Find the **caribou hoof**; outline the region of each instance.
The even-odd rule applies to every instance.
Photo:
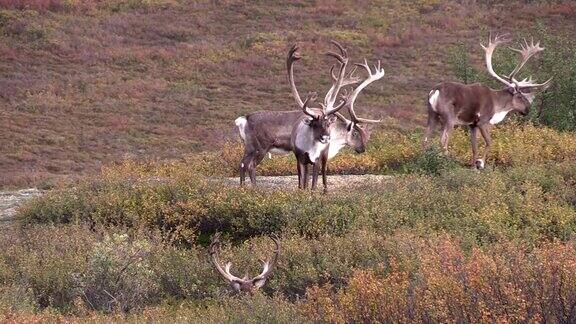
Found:
[[[475,164],[476,168],[480,170],[485,168],[485,163],[484,159],[477,159],[475,162]]]

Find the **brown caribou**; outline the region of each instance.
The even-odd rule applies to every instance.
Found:
[[[273,257],[266,262],[262,261],[263,265],[263,270],[258,276],[251,278],[246,273],[242,279],[229,273],[232,265],[231,262],[227,262],[223,269],[220,263],[219,257],[220,239],[220,233],[217,233],[213,236],[209,250],[211,261],[218,272],[229,284],[236,292],[251,292],[256,289],[260,288],[264,285],[274,269],[276,265],[280,251],[280,246],[278,237],[272,234],[271,238],[275,244],[275,249]]]
[[[540,84],[534,82],[531,77],[520,81],[515,78],[518,73],[531,57],[545,49],[532,40],[530,44],[525,40],[520,49],[512,49],[520,54],[521,60],[508,76],[500,76],[494,70],[492,64],[492,58],[495,48],[499,45],[511,41],[505,36],[496,36],[494,39],[490,38],[487,46],[481,45],[485,52],[485,59],[486,67],[490,75],[504,85],[505,89],[495,90],[478,83],[468,85],[456,82],[444,82],[434,87],[430,92],[428,98],[428,121],[425,133],[423,147],[427,147],[428,141],[438,121],[442,124],[441,145],[447,154],[448,144],[453,128],[457,125],[466,125],[470,127],[472,153],[471,166],[480,169],[484,168],[486,158],[491,146],[491,139],[490,132],[491,126],[501,122],[509,112],[518,112],[523,115],[527,115],[536,93],[543,91],[548,88],[551,83],[552,79]],[[477,139],[478,129],[484,139],[486,146],[481,158],[478,158]]]

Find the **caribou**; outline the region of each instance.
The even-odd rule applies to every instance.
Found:
[[[505,89],[495,90],[481,84],[472,84],[468,85],[455,82],[444,82],[436,86],[429,92],[428,101],[428,120],[422,147],[427,148],[428,141],[438,121],[442,125],[442,133],[440,141],[445,153],[447,153],[449,140],[454,127],[458,125],[467,125],[470,129],[470,137],[472,149],[472,155],[471,164],[473,168],[483,169],[492,143],[490,132],[492,126],[499,123],[511,112],[517,112],[523,115],[527,115],[536,93],[546,90],[550,86],[552,78],[543,83],[535,83],[532,77],[518,81],[516,77],[518,73],[525,65],[531,57],[544,50],[537,41],[536,45],[533,40],[529,43],[525,40],[520,49],[510,48],[520,54],[520,61],[508,76],[500,76],[494,70],[492,64],[492,56],[497,46],[510,41],[507,35],[497,35],[493,39],[490,35],[488,45],[481,45],[485,52],[485,61],[488,72],[492,77],[504,85]],[[482,157],[478,159],[477,136],[478,129],[486,144]]]
[[[324,113],[323,109],[309,108],[301,98],[294,80],[294,63],[301,59],[298,46],[294,45],[288,52],[287,63],[287,72],[292,94],[300,110],[284,111],[259,111],[237,118],[235,122],[244,143],[244,154],[240,166],[240,184],[245,182],[245,173],[248,172],[251,182],[255,185],[255,171],[258,164],[265,158],[266,154],[285,154],[295,151],[293,140],[295,125],[301,123],[302,129],[314,129],[315,124],[320,124],[318,117]],[[363,153],[372,131],[371,125],[381,121],[358,117],[354,109],[354,102],[359,92],[369,83],[383,76],[383,70],[378,67],[374,76],[365,62],[362,66],[369,71],[370,81],[366,80],[349,96],[335,107],[339,109],[346,105],[351,118],[349,120],[336,111],[329,119],[324,118],[329,130],[328,134],[319,131],[315,137],[321,145],[325,145],[321,142],[329,139],[328,154],[322,156],[320,163],[313,163],[312,189],[316,188],[318,170],[322,167],[325,192],[327,187],[325,175],[327,160],[331,159],[345,146],[349,146],[358,153]],[[339,48],[341,54],[329,53],[329,55],[336,58],[340,64],[339,78],[334,75],[334,65],[330,71],[333,83],[332,92],[328,92],[325,100],[334,99],[338,94],[336,87],[340,88],[360,82],[360,78],[354,76],[355,68],[343,78],[342,77],[346,72],[343,63],[348,61],[347,52],[339,43],[333,42]],[[299,181],[299,187],[303,188],[307,187],[307,180],[303,175],[306,170],[302,168]],[[313,152],[312,157],[318,160],[317,152]],[[315,99],[313,95],[309,97],[308,104]],[[323,108],[328,106],[325,101]],[[309,157],[303,155],[302,159]]]
[[[262,287],[266,282],[272,273],[276,265],[280,251],[280,246],[278,237],[274,234],[271,238],[275,244],[275,249],[273,257],[266,262],[262,261],[263,265],[263,269],[260,274],[252,278],[249,277],[247,273],[241,278],[232,275],[230,271],[232,264],[231,262],[227,262],[223,269],[220,263],[219,257],[220,241],[220,233],[216,233],[212,239],[209,251],[211,261],[217,271],[229,284],[236,292],[251,292]]]

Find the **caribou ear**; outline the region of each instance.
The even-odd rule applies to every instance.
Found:
[[[510,87],[508,87],[507,90],[509,93],[513,95],[517,93],[518,92],[516,87],[512,86]]]
[[[334,123],[336,121],[337,117],[335,115],[331,115],[328,119],[329,124],[330,123]]]
[[[354,125],[354,124],[353,122],[349,122],[347,125],[347,132],[350,132],[352,129]]]
[[[313,119],[306,118],[303,120],[304,124],[309,125],[311,124],[312,120]]]

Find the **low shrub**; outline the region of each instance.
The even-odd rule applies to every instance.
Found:
[[[543,239],[571,240],[576,227],[574,203],[576,196],[573,185],[576,172],[571,162],[481,172],[460,168],[444,170],[438,176],[418,175],[401,175],[383,184],[367,184],[358,190],[346,192],[338,191],[330,195],[311,194],[305,191],[241,188],[219,181],[191,175],[177,180],[165,179],[161,181],[104,178],[79,184],[74,189],[55,190],[29,203],[19,211],[23,224],[48,223],[87,223],[108,226],[121,226],[159,230],[166,236],[181,242],[196,243],[204,241],[206,236],[218,231],[227,233],[236,240],[274,232],[311,237],[326,235],[342,235],[360,229],[375,229],[385,233],[393,233],[400,229],[409,228],[416,233],[427,233],[442,230],[464,238],[471,244],[485,244],[505,238],[512,239],[520,238],[536,242]]]
[[[474,249],[467,253],[460,248],[457,242],[445,237],[441,237],[413,250],[420,264],[415,271],[401,267],[393,260],[385,270],[355,270],[346,288],[335,290],[331,285],[313,286],[307,290],[306,299],[300,304],[307,318],[313,321],[344,322],[397,322],[509,322],[534,321],[571,322],[576,320],[576,251],[573,244],[550,243],[529,251],[521,245],[505,243],[496,245],[487,250]]]
[[[372,173],[383,174],[414,173],[437,174],[442,170],[469,166],[472,153],[467,129],[457,128],[454,132],[450,144],[448,156],[443,156],[440,152],[438,136],[434,138],[428,151],[422,151],[422,137],[420,133],[407,133],[389,130],[374,133],[365,153],[357,154],[346,148],[329,163],[329,173],[338,174],[359,174]],[[516,167],[567,161],[576,159],[576,135],[569,133],[562,133],[546,127],[540,127],[514,120],[503,126],[494,128],[492,132],[493,145],[488,158],[488,166],[509,167]],[[182,179],[194,176],[227,177],[237,177],[244,148],[241,143],[228,142],[221,151],[209,152],[187,156],[181,160],[162,163],[126,161],[118,165],[105,168],[103,172],[106,178],[138,179],[161,178]],[[272,156],[272,159],[267,158],[257,167],[257,175],[266,175],[271,176],[296,174],[295,160],[292,154],[284,156]],[[479,138],[480,150],[484,143]]]
[[[439,232],[425,236],[411,234],[409,230],[383,235],[377,231],[358,231],[341,236],[324,236],[312,240],[301,236],[282,236],[281,242],[282,249],[277,269],[262,291],[251,295],[234,295],[211,265],[205,248],[195,246],[185,249],[166,244],[153,235],[143,233],[126,235],[116,228],[97,233],[81,226],[40,226],[29,228],[26,238],[3,238],[2,243],[11,243],[10,248],[0,252],[0,291],[17,294],[0,298],[4,318],[74,319],[79,316],[99,321],[158,321],[177,318],[181,321],[225,322],[236,321],[306,322],[313,321],[345,322],[398,320],[403,321],[535,321],[570,322],[574,320],[576,266],[574,241],[529,243],[505,240],[484,247],[471,246],[456,237]],[[221,262],[233,261],[232,272],[240,276],[245,268],[251,276],[261,271],[258,260],[271,256],[273,245],[268,237],[255,237],[237,245],[223,244]]]

